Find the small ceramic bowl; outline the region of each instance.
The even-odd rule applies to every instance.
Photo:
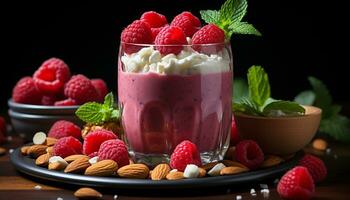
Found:
[[[253,116],[240,113],[235,113],[235,119],[239,134],[242,139],[251,139],[257,142],[265,153],[279,155],[289,155],[295,153],[305,147],[311,141],[318,129],[320,123],[322,110],[313,106],[304,106],[305,110],[305,115],[292,117],[267,117]]]

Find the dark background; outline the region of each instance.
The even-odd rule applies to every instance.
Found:
[[[106,80],[110,88],[116,91],[117,75],[117,54],[121,30],[135,19],[139,18],[144,11],[153,10],[165,14],[170,22],[173,17],[184,10],[188,10],[199,16],[200,9],[218,9],[224,0],[146,0],[140,1],[128,0],[121,3],[120,1],[106,2],[97,1],[76,3],[59,1],[41,2],[32,1],[26,3],[15,1],[0,7],[1,18],[1,54],[0,103],[1,110],[5,112],[7,99],[11,96],[11,90],[18,79],[26,75],[32,75],[44,60],[53,57],[58,57],[64,60],[70,67],[73,73],[82,73],[91,78],[100,77]],[[248,13],[245,20],[255,25],[264,37],[234,35],[231,42],[234,54],[235,76],[245,76],[246,71],[252,64],[261,64],[269,73],[272,86],[272,95],[276,98],[291,99],[299,92],[309,87],[306,76],[312,75],[322,79],[329,87],[332,94],[337,102],[346,102],[350,100],[347,90],[348,85],[347,65],[340,62],[340,58],[345,58],[349,51],[346,49],[339,51],[340,46],[346,47],[343,38],[347,37],[346,24],[336,24],[346,13],[340,12],[341,5],[336,1],[273,1],[249,0]]]

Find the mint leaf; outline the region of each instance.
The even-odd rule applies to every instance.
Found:
[[[315,93],[313,91],[309,90],[305,91],[304,91],[300,93],[295,97],[294,101],[302,105],[313,105],[315,101],[316,97]]]
[[[315,106],[317,106],[323,109],[324,110],[328,108],[331,104],[332,102],[332,98],[326,85],[320,80],[314,77],[309,77],[308,79],[315,93],[316,97]]]
[[[78,108],[78,109],[75,113],[80,119],[88,123],[92,123],[95,124],[99,123],[103,120],[105,116],[103,112],[103,107],[101,104],[94,102],[88,102],[90,103],[86,103]]]
[[[221,22],[227,23],[230,19],[231,20],[232,17],[234,13],[235,8],[234,7],[234,1],[238,1],[236,0],[227,0],[221,7],[220,11],[219,12],[220,16],[219,14],[220,23]]]
[[[286,101],[279,100],[271,103],[267,105],[266,106],[263,111],[264,115],[267,116],[290,116],[301,115],[305,113],[305,109],[297,103],[296,102]]]
[[[115,119],[119,119],[121,116],[120,110],[115,109],[115,110],[112,111],[111,118]]]
[[[246,22],[233,22],[235,23],[231,23],[229,26],[230,31],[229,34],[234,34],[232,33],[239,34],[249,34],[259,36],[261,36],[261,34],[253,25]]]
[[[235,0],[233,3],[233,7],[234,9],[232,19],[233,22],[240,22],[246,14],[247,13],[247,9],[248,5],[247,0]]]
[[[240,103],[233,103],[233,111],[235,112],[239,112],[251,115],[260,116],[263,114],[260,111],[259,107],[258,107],[253,103],[247,99],[242,99],[242,102]]]
[[[202,10],[200,11],[201,17],[206,23],[218,24],[220,15],[219,11],[211,10]]]
[[[249,96],[252,101],[258,106],[263,106],[265,102],[270,96],[270,88],[268,76],[267,74],[261,66],[253,66],[249,68],[247,77],[248,81],[249,89]]]
[[[244,79],[240,78],[236,78],[234,79],[233,88],[233,98],[234,102],[240,102],[242,98],[244,98],[248,97],[249,93],[248,92],[248,87],[247,83]]]
[[[332,117],[327,119],[322,119],[321,122],[320,127],[319,129],[321,133],[324,133],[329,135],[335,139],[343,142],[350,143],[350,119],[344,116],[340,115],[336,115]]]
[[[114,104],[114,97],[112,92],[111,92],[107,94],[104,99],[104,105],[109,108],[113,108]]]

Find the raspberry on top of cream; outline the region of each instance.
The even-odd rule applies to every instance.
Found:
[[[124,65],[124,71],[132,73],[147,73],[149,72],[161,74],[176,74],[180,75],[203,74],[212,73],[225,72],[230,70],[230,59],[229,54],[225,48],[220,52],[216,54],[208,55],[200,53],[196,51],[189,47],[185,47],[178,55],[172,54],[168,54],[164,56],[157,50],[152,46],[143,48],[137,52],[132,54],[124,54],[121,59]]]

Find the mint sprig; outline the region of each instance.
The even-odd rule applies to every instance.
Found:
[[[89,102],[84,104],[79,107],[75,114],[82,120],[87,123],[98,124],[102,124],[102,123],[114,120],[118,120],[120,117],[120,111],[115,107],[114,102],[114,98],[112,93],[110,93],[106,95],[104,99],[104,103],[102,104],[95,102]]]
[[[234,102],[233,105],[234,112],[239,112],[244,113],[249,115],[253,115],[269,117],[282,116],[291,116],[302,115],[305,113],[305,109],[301,106],[295,102],[280,100],[276,100],[271,97],[271,87],[270,87],[268,75],[265,71],[261,66],[253,66],[249,68],[247,76],[248,81],[248,85],[249,97],[242,97],[239,102]],[[241,85],[242,89],[248,87]]]
[[[226,38],[229,40],[233,34],[250,34],[254,35],[261,36],[261,34],[253,25],[246,22],[242,22],[242,20],[246,14],[248,5],[247,0],[228,0],[221,6],[220,10],[200,10],[201,17],[206,23],[210,23],[215,24],[219,27],[224,30]]]

